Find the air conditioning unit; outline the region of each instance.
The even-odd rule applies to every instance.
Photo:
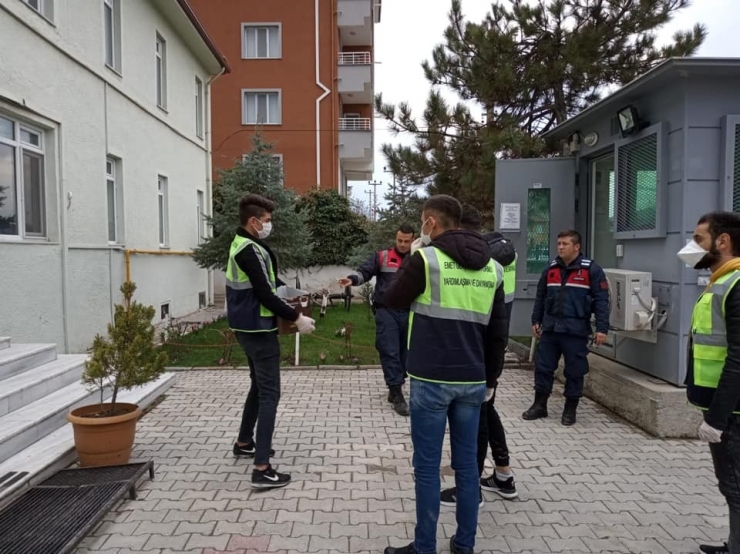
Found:
[[[618,269],[603,269],[610,284],[610,325],[612,329],[623,331],[635,331],[650,330],[655,308],[652,296],[652,273]]]

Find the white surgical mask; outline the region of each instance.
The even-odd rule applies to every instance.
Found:
[[[677,253],[678,258],[689,266],[693,268],[700,264],[700,263],[709,252],[693,240]]]
[[[423,224],[422,227],[420,235],[420,239],[423,245],[427,246],[431,243],[432,239],[430,234],[428,234],[424,233],[423,228],[429,220],[428,218]]]
[[[262,223],[262,229],[258,231],[258,236],[260,239],[264,239],[268,237],[271,233],[272,227],[272,223],[270,222],[266,222]]]

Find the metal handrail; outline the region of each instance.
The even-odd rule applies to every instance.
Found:
[[[338,56],[338,65],[367,65],[371,64],[371,56],[370,52],[340,52]]]
[[[350,131],[368,131],[372,129],[372,122],[370,118],[339,118],[339,130]]]

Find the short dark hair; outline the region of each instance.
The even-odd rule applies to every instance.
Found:
[[[415,231],[414,227],[409,223],[405,222],[398,227],[397,232],[398,233],[415,235]]]
[[[479,210],[468,204],[463,204],[462,207],[460,223],[460,227],[467,230],[476,231],[480,231],[482,226],[482,218]]]
[[[448,195],[441,194],[432,196],[426,200],[423,206],[423,212],[431,212],[437,217],[440,224],[445,230],[456,229],[459,227],[462,213],[462,208],[460,202],[455,198]]]
[[[582,240],[581,235],[577,230],[569,230],[561,231],[556,238],[570,238],[574,245],[581,245]]]
[[[276,208],[276,204],[272,201],[258,194],[247,194],[239,201],[239,215],[240,225],[244,226],[253,217],[259,218],[263,217],[265,213],[272,213]]]
[[[740,256],[740,215],[732,212],[722,211],[715,211],[703,215],[698,221],[698,225],[707,224],[713,240],[723,234],[729,234],[732,245],[732,252],[733,256]]]

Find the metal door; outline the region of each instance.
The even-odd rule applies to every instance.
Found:
[[[518,255],[516,278],[516,292],[510,330],[511,336],[531,336],[531,315],[540,275],[556,254],[557,235],[560,231],[574,228],[576,224],[576,190],[577,182],[575,158],[545,158],[534,159],[500,160],[496,166],[496,209],[495,228],[514,242]]]

